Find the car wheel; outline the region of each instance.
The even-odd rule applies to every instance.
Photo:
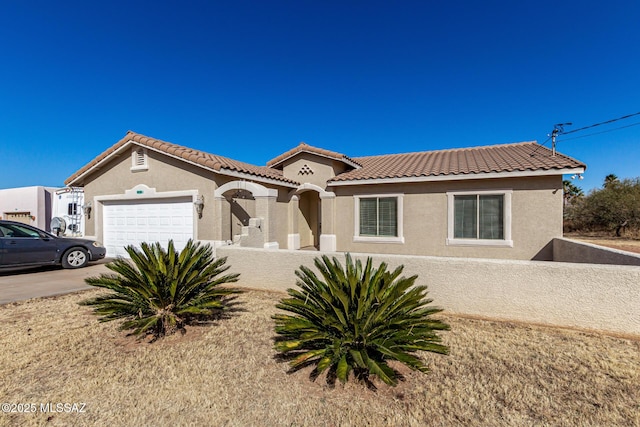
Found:
[[[86,266],[89,260],[88,253],[85,249],[81,248],[73,248],[64,253],[62,260],[62,266],[65,268],[78,268]]]

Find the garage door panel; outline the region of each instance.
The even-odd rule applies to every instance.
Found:
[[[103,207],[104,241],[108,256],[127,256],[124,248],[128,245],[139,247],[141,242],[160,242],[165,248],[169,240],[173,238],[176,249],[181,250],[193,236],[193,205],[190,197],[175,199],[159,199],[140,201],[122,201],[104,202]]]

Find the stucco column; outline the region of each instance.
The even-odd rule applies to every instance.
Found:
[[[299,211],[299,196],[293,195],[290,200],[288,208],[288,235],[287,248],[291,250],[296,250],[300,249],[300,235],[298,231]]]
[[[271,249],[278,249],[279,245],[276,238],[275,232],[276,228],[275,225],[276,217],[275,213],[276,205],[276,196],[255,196],[256,204],[256,216],[263,219],[262,224],[263,233],[265,241],[264,248]]]
[[[226,202],[224,197],[215,196],[213,202],[213,214],[214,218],[213,223],[213,227],[214,245],[219,245],[224,243],[223,236],[222,225],[223,227],[222,220],[223,204]]]
[[[335,252],[337,247],[337,240],[335,232],[335,194],[331,192],[327,192],[320,194],[321,204],[321,220],[320,251]]]

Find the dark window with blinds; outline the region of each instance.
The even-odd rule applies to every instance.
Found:
[[[454,238],[467,239],[504,239],[504,195],[456,195],[454,199]]]
[[[397,197],[372,197],[370,198],[360,198],[359,217],[360,236],[388,236],[397,237],[398,233],[397,204]]]

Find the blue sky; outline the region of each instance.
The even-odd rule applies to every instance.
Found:
[[[155,1],[63,2],[23,0],[0,2],[0,159],[0,188],[36,185],[61,186],[66,178],[124,136],[127,130],[260,165],[301,142],[355,156],[484,145],[533,140],[544,142],[556,123],[572,122],[567,131],[640,111],[640,1],[478,1],[456,2],[404,1]],[[613,172],[622,178],[640,176],[640,116],[557,138],[559,151],[588,163],[584,180],[575,182],[585,190],[600,186],[605,175]]]

